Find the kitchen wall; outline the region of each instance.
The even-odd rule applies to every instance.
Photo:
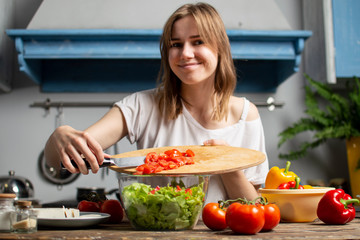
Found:
[[[28,178],[33,184],[35,188],[35,197],[45,203],[58,200],[75,198],[76,188],[88,186],[104,187],[109,190],[117,187],[116,173],[104,170],[96,174],[83,175],[71,184],[60,186],[49,183],[40,176],[38,164],[38,160],[47,139],[58,123],[57,116],[60,110],[53,108],[48,112],[43,109],[29,107],[32,103],[42,101],[49,98],[53,101],[116,101],[121,99],[127,94],[119,93],[42,93],[39,87],[18,70],[18,66],[14,55],[12,85],[12,92],[0,94],[0,176],[6,176],[9,170],[15,170],[16,175]],[[42,6],[42,0],[15,0],[15,22],[10,28],[107,28],[161,28],[167,17],[180,5],[186,1],[168,1],[164,0],[148,1],[144,0],[128,1],[117,1],[113,0],[101,1],[102,8],[96,7],[100,0],[63,0],[44,1]],[[208,2],[214,5],[223,17],[227,28],[239,29],[296,30],[302,30],[302,0],[255,0],[249,1],[241,0],[213,0]],[[264,108],[259,108],[265,130],[267,151],[271,167],[276,165],[285,166],[285,161],[278,159],[278,133],[304,115],[304,87],[305,82],[302,75],[305,70],[301,67],[299,72],[293,75],[277,88],[277,92],[271,95],[278,101],[286,104],[282,107],[271,112]],[[292,163],[292,170],[302,177],[303,183],[310,179],[322,179],[327,182],[330,178],[347,177],[345,145],[344,141],[334,140],[308,154],[304,159],[300,159]],[[62,124],[67,124],[79,129],[83,129],[98,120],[109,108],[63,108]],[[130,145],[125,138],[117,144],[118,152],[134,150],[136,146]],[[251,101],[266,101],[270,94],[245,94]],[[282,152],[288,150],[297,142],[293,142],[281,148]],[[75,3],[82,3],[81,14]],[[309,138],[308,134],[304,134],[299,138]],[[114,148],[110,148],[108,153],[114,153]],[[13,17],[10,13],[6,13],[8,18]],[[8,0],[0,0],[0,5]],[[37,15],[32,17],[37,10]]]

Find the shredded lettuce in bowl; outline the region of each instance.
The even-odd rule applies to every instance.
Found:
[[[122,196],[125,209],[128,219],[135,229],[150,230],[172,230],[189,229],[193,228],[197,221],[202,209],[205,198],[205,194],[203,190],[203,183],[189,188],[181,187],[181,185],[152,188],[151,186],[141,183],[134,183],[123,188]]]

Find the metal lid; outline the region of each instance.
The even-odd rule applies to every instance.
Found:
[[[16,194],[12,193],[0,193],[0,198],[16,198]]]
[[[19,198],[30,198],[34,196],[34,189],[32,184],[28,179],[21,177],[15,176],[15,171],[10,170],[12,171],[9,171],[9,175],[7,176],[0,177],[0,193],[14,193]]]

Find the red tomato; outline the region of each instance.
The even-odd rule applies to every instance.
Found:
[[[106,213],[110,214],[110,217],[108,222],[106,223],[119,223],[122,221],[124,213],[121,205],[120,202],[114,199],[109,199],[111,200],[105,200],[101,206],[100,212],[102,213]]]
[[[176,158],[172,158],[172,161],[179,167],[185,165],[185,161],[184,161],[183,157],[174,157]]]
[[[190,165],[195,163],[192,157],[186,157],[186,165]]]
[[[169,162],[165,160],[160,160],[159,163],[159,165],[165,168],[167,168],[167,167],[169,164]]]
[[[263,227],[265,223],[264,210],[256,205],[251,205],[243,204],[236,202],[230,205],[227,209],[226,214],[226,222],[230,229],[236,233],[245,234],[255,234],[259,232]]]
[[[85,200],[83,200],[79,202],[77,208],[80,210],[78,211],[89,212],[99,212],[100,210],[100,206],[97,202],[93,202]]]
[[[173,150],[168,150],[163,153],[169,156],[173,153]]]
[[[168,160],[170,157],[164,153],[160,153],[158,157],[159,160]]]
[[[183,153],[176,149],[171,149],[159,154],[152,152],[148,153],[145,160],[145,163],[137,167],[135,175],[150,174],[160,172],[164,170],[175,169],[184,165],[194,164],[194,160],[192,158],[195,154],[189,149]]]
[[[177,165],[175,163],[171,162],[170,164],[169,162],[168,169],[173,169],[177,167]]]
[[[280,220],[280,211],[277,205],[272,203],[271,204],[259,205],[264,211],[265,219],[265,223],[261,231],[269,231],[276,227],[279,224]]]
[[[147,163],[155,161],[158,159],[158,154],[155,153],[155,152],[151,152],[147,154],[145,159],[145,163]]]
[[[164,152],[164,153],[170,157],[171,158],[175,158],[183,155],[181,153],[180,151],[176,149],[171,149],[173,150],[168,150]]]
[[[226,214],[226,210],[221,209],[218,203],[207,203],[203,209],[202,214],[202,219],[204,223],[209,229],[217,231],[219,230],[223,230],[228,227],[227,226],[225,218]]]
[[[158,186],[151,191],[150,192],[151,194],[155,194],[155,192],[160,190],[160,187]]]
[[[190,188],[186,188],[188,189],[185,189],[185,192],[191,195],[192,195],[192,190]]]
[[[143,174],[149,174],[153,172],[151,167],[149,165],[145,164],[144,163]]]
[[[141,164],[143,165],[139,165],[136,169],[138,171],[143,171],[144,169],[145,164]]]
[[[164,171],[164,168],[160,166],[158,166],[154,169],[154,173],[161,172],[163,169]]]
[[[189,149],[187,151],[186,149],[186,153],[185,151],[187,157],[194,157],[195,155],[193,151]]]

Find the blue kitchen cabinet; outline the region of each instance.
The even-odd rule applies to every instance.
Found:
[[[345,80],[351,79],[355,76],[360,77],[360,0],[325,0],[321,1],[303,0],[304,18],[304,29],[313,31],[313,36],[306,43],[304,53],[305,65],[304,63],[305,72],[315,79],[332,84],[337,84],[341,86]]]
[[[6,34],[14,39],[18,56],[19,69],[40,86],[43,92],[132,92],[156,87],[156,80],[160,66],[159,40],[161,35],[161,30],[141,29],[80,29],[54,30],[46,29],[42,30],[10,29]],[[270,93],[275,92],[277,87],[290,76],[299,70],[301,56],[306,40],[311,36],[311,32],[299,30],[293,31],[271,31],[229,30],[227,33],[230,39],[232,55],[237,69],[238,76],[237,92],[247,92]]]
[[[333,6],[332,5],[333,14],[333,22],[335,54],[335,67],[336,77],[341,78],[351,78],[354,76],[360,77],[360,0],[332,0]]]

